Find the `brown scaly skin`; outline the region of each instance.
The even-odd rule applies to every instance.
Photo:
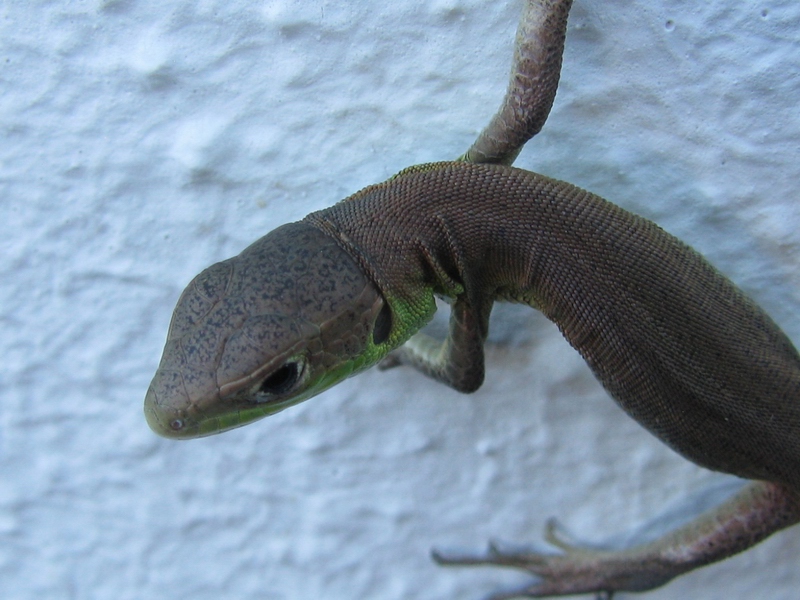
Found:
[[[547,554],[531,552],[505,552],[492,545],[484,556],[433,554],[435,560],[442,565],[494,565],[521,569],[538,576],[537,581],[518,590],[491,595],[487,600],[504,600],[521,597],[550,597],[592,592],[610,599],[615,591],[641,592],[659,587],[677,576],[694,569],[720,560],[751,547],[775,532],[796,523],[800,512],[800,495],[786,486],[764,482],[754,482],[716,509],[707,513],[652,543],[640,545],[621,551],[587,549],[569,545],[559,538],[553,521],[547,524],[546,541],[562,550],[562,554]]]
[[[567,19],[573,0],[540,0],[527,2],[518,27],[511,75],[507,91],[499,110],[462,158],[466,162],[512,164],[526,142],[540,131],[546,120],[554,101],[559,80],[566,32]]]
[[[429,306],[434,294],[453,297],[455,309],[445,353],[418,351],[416,347],[432,348],[427,338],[415,338],[392,355],[394,363],[411,363],[456,389],[472,391],[481,383],[471,374],[483,372],[482,350],[492,304],[496,299],[530,304],[556,323],[569,342],[580,352],[603,385],[626,411],[661,439],[698,465],[748,478],[777,481],[800,490],[800,446],[795,443],[800,420],[800,355],[767,314],[689,247],[653,223],[570,184],[511,167],[450,162],[412,167],[382,184],[371,186],[330,208],[311,214],[304,221],[331,235],[376,284],[391,306],[395,328],[403,329]],[[456,380],[450,373],[469,373],[469,381]]]
[[[191,283],[177,305],[162,360],[144,403],[148,422],[157,433],[176,439],[208,435],[246,424],[316,395],[342,379],[381,361],[384,367],[409,365],[454,388],[468,393],[481,386],[484,371],[483,346],[494,301],[524,302],[552,319],[615,400],[640,423],[682,455],[704,467],[755,480],[727,502],[656,541],[620,551],[585,550],[561,542],[551,527],[546,538],[563,552],[552,554],[503,551],[493,547],[483,556],[433,555],[441,565],[487,564],[524,569],[537,577],[533,584],[491,599],[650,590],[685,572],[742,551],[800,519],[800,356],[772,319],[693,250],[655,225],[571,184],[506,166],[544,123],[557,87],[569,1],[529,0],[520,25],[512,79],[502,109],[461,161],[412,167],[333,206],[271,232],[236,257],[208,268]],[[453,299],[449,336],[444,342],[416,333],[433,315],[435,294]]]

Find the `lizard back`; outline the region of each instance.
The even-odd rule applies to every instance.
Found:
[[[582,355],[605,388],[628,413],[682,455],[705,467],[749,478],[780,481],[800,491],[800,357],[791,342],[766,313],[690,247],[651,222],[568,183],[511,167],[462,163],[441,163],[410,168],[384,183],[372,186],[329,208],[308,216],[307,220],[332,234],[371,276],[388,299],[400,299],[405,307],[424,304],[423,294],[446,293],[457,281],[475,310],[489,312],[493,299],[526,302],[555,322],[571,345]]]

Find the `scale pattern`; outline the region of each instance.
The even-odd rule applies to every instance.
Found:
[[[568,183],[510,167],[452,162],[411,167],[383,184],[371,186],[332,207],[308,216],[306,220],[336,237],[389,298],[400,298],[405,306],[426,306],[432,293],[463,295],[479,323],[486,323],[493,300],[508,300],[530,304],[556,323],[572,346],[580,352],[607,390],[628,413],[674,449],[702,466],[748,478],[778,481],[800,491],[800,401],[800,357],[790,341],[767,314],[690,247],[651,222]]]

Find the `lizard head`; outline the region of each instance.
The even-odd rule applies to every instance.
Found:
[[[272,414],[307,399],[379,361],[390,350],[391,312],[380,292],[352,258],[332,238],[306,223],[292,223],[278,228],[243,251],[241,255],[213,265],[198,275],[181,295],[172,318],[161,362],[147,392],[144,408],[148,423],[155,432],[168,438],[192,438],[222,432]]]

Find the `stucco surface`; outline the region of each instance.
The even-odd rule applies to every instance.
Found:
[[[696,468],[661,445],[616,407],[551,324],[531,310],[517,307],[495,311],[486,385],[475,395],[461,396],[408,371],[368,372],[296,408],[224,435],[187,442],[160,440],[146,426],[140,405],[158,361],[172,309],[184,285],[205,266],[237,253],[264,233],[416,163],[457,157],[467,147],[500,102],[520,3],[479,0],[326,1],[320,0],[92,0],[60,2],[10,0],[0,6],[0,439],[0,596],[12,599],[140,599],[379,600],[468,599],[526,579],[512,572],[438,568],[427,557],[430,546],[480,549],[489,537],[517,543],[538,542],[546,518],[556,515],[577,537],[593,542],[620,541],[665,514],[685,518],[697,511],[706,490],[737,485],[733,479]],[[570,21],[562,84],[549,122],[516,164],[583,186],[653,220],[695,246],[766,308],[794,340],[800,340],[800,4],[794,0],[743,1],[576,0]],[[750,552],[677,580],[648,598],[797,598],[800,528],[780,533]]]

